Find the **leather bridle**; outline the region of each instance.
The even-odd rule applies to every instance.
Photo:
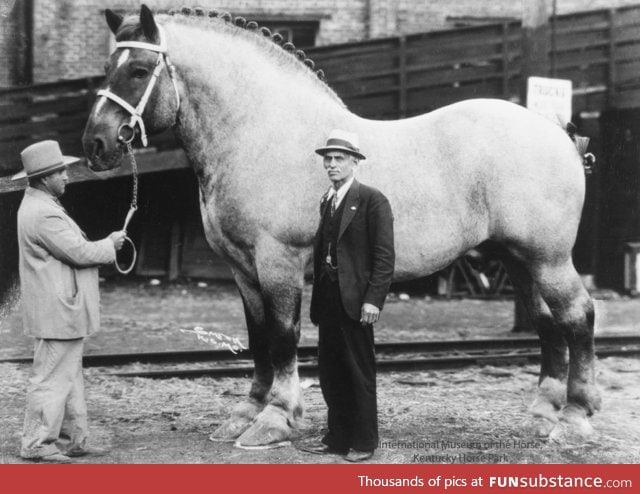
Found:
[[[129,122],[122,124],[118,130],[118,140],[128,144],[135,138],[135,129],[136,125],[139,127],[142,144],[146,147],[148,143],[145,126],[142,117],[145,108],[158,77],[163,67],[166,66],[174,87],[176,99],[176,119],[180,104],[180,98],[175,76],[175,68],[170,61],[167,52],[166,37],[163,28],[157,25],[159,40],[159,44],[155,44],[136,41],[122,41],[116,43],[116,49],[123,48],[132,48],[150,50],[158,54],[153,72],[145,90],[137,106],[134,107],[122,98],[108,89],[99,90],[97,95],[102,96],[116,103],[129,112],[131,116]],[[124,137],[123,133],[124,130],[129,130],[129,135]]]
[[[132,48],[150,50],[158,54],[153,72],[138,105],[134,107],[118,95],[107,89],[99,90],[97,94],[114,102],[130,113],[131,117],[129,122],[123,123],[118,129],[118,141],[122,142],[126,147],[131,160],[133,181],[132,201],[122,229],[126,234],[129,223],[137,209],[138,183],[137,166],[131,144],[135,136],[135,126],[139,127],[142,144],[146,147],[148,143],[145,126],[142,115],[162,68],[166,66],[174,87],[176,99],[176,120],[180,105],[180,99],[175,76],[175,69],[168,58],[165,34],[162,27],[158,26],[159,44],[134,41],[122,41],[116,43],[116,49],[123,48]],[[137,258],[137,252],[132,240],[126,235],[124,239],[131,244],[133,251],[133,257],[129,267],[121,268],[116,258],[115,267],[121,274],[128,274],[133,268]],[[122,135],[126,130],[129,135]]]

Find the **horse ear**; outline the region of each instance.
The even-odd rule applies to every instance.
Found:
[[[140,13],[140,21],[145,37],[151,41],[157,41],[158,29],[152,14],[151,10],[144,4],[142,3]]]
[[[123,21],[123,17],[115,13],[109,9],[105,9],[105,15],[107,23],[111,31],[116,34]]]

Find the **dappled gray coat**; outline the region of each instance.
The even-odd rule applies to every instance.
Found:
[[[107,238],[94,242],[88,241],[80,228],[69,216],[61,205],[49,193],[30,187],[26,191],[18,212],[18,237],[20,252],[19,269],[21,286],[24,333],[38,338],[59,339],[70,339],[84,337],[99,329],[99,296],[98,265],[113,262],[115,258],[115,249],[112,240]]]

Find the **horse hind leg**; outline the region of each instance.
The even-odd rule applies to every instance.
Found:
[[[538,334],[540,340],[541,360],[541,366],[536,396],[530,408],[533,418],[531,427],[535,436],[544,438],[549,436],[559,422],[559,412],[566,403],[566,381],[568,372],[567,343],[548,306],[543,299],[525,264],[506,254],[502,259],[510,278],[523,305],[530,322]]]
[[[542,263],[533,270],[533,276],[542,296],[550,309],[556,324],[567,343],[569,354],[569,365],[567,383],[567,403],[561,413],[562,429],[555,429],[551,435],[552,440],[584,440],[594,432],[588,418],[601,406],[601,399],[595,383],[594,304],[574,267],[571,259],[567,257],[566,261],[555,263]]]
[[[211,441],[233,442],[250,427],[257,415],[263,410],[266,405],[273,381],[274,374],[269,354],[268,336],[266,331],[266,327],[263,301],[258,286],[248,280],[241,274],[233,273],[242,298],[249,339],[249,348],[254,358],[254,373],[248,399],[238,404],[232,411],[230,417],[221,424],[210,436]]]

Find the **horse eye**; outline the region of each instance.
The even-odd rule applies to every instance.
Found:
[[[148,71],[144,69],[138,68],[136,69],[134,69],[131,74],[133,78],[143,78],[147,76],[148,75]]]

